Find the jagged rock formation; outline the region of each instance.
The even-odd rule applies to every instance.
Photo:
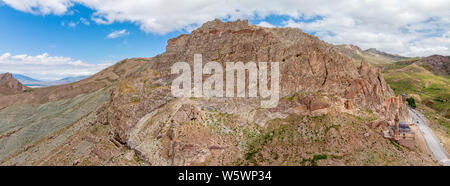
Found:
[[[99,116],[98,122],[110,124],[115,132],[115,139],[135,150],[138,156],[150,164],[163,165],[201,164],[207,162],[211,164],[230,164],[239,160],[239,155],[245,151],[245,147],[235,145],[240,137],[225,135],[227,129],[244,130],[243,126],[255,124],[262,127],[267,127],[267,123],[277,118],[286,118],[291,115],[306,115],[313,116],[341,112],[364,115],[368,111],[390,122],[398,111],[405,121],[410,118],[405,106],[397,98],[384,80],[379,69],[371,67],[366,63],[358,65],[349,58],[340,54],[337,48],[297,29],[291,28],[264,28],[251,25],[246,21],[240,21],[224,23],[218,19],[205,24],[188,35],[182,35],[168,41],[166,52],[151,59],[151,65],[147,69],[131,75],[121,82],[113,91],[109,104]],[[204,61],[213,61],[220,62],[279,61],[281,76],[281,96],[288,99],[283,99],[275,109],[259,109],[259,101],[254,99],[205,99],[199,98],[194,100],[176,99],[170,95],[170,83],[176,76],[168,76],[171,65],[179,61],[193,62],[193,55],[201,52]],[[215,132],[221,135],[213,135],[209,125],[226,127]],[[231,127],[225,123],[215,124],[220,117],[229,119]],[[217,154],[218,148],[221,153],[227,153],[229,156]],[[351,106],[347,103],[351,100]]]
[[[450,75],[450,56],[432,55],[433,56],[429,56],[422,59],[417,63],[419,63],[423,64],[434,73],[438,75]]]
[[[79,165],[104,164],[108,165],[127,164],[172,165],[374,165],[392,164],[397,165],[413,164],[433,164],[429,156],[415,151],[397,149],[379,134],[379,130],[367,125],[375,120],[386,123],[392,122],[397,113],[406,120],[410,117],[405,106],[387,85],[379,69],[370,66],[366,63],[355,62],[350,58],[340,53],[339,49],[295,28],[265,28],[251,25],[246,21],[223,22],[215,19],[188,34],[184,34],[169,40],[165,53],[146,59],[145,64],[116,80],[107,101],[95,110],[57,134],[66,139],[54,140],[49,138],[27,151],[6,160],[3,164]],[[203,62],[214,61],[224,64],[226,62],[280,62],[280,75],[281,98],[277,107],[268,109],[260,108],[260,98],[174,98],[170,91],[171,82],[178,75],[170,75],[170,68],[174,63],[183,61],[193,64],[194,54],[203,54]],[[28,158],[34,161],[25,163],[21,160]]]
[[[3,73],[5,74],[0,74],[0,95],[7,95],[21,93],[28,89],[27,87],[22,84],[17,80],[13,77],[11,73]]]

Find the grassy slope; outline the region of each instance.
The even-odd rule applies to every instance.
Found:
[[[345,45],[337,45],[336,47],[340,48],[343,53],[357,62],[364,60],[370,64],[379,67],[383,70],[384,78],[397,95],[405,93],[410,97],[415,97],[419,111],[425,115],[430,122],[430,126],[438,137],[440,138],[447,150],[450,149],[450,106],[449,102],[450,94],[450,76],[440,76],[433,74],[426,66],[418,66],[413,64],[421,59],[420,57],[410,58],[395,62],[385,58],[379,58],[363,53],[357,54],[350,50],[345,50]]]
[[[308,166],[323,165],[414,165],[429,164],[427,158],[422,159],[415,152],[397,145],[386,140],[374,130],[363,124],[374,119],[369,115],[361,117],[343,113],[333,113],[314,117],[309,116],[291,115],[284,119],[275,119],[270,121],[265,128],[261,130],[249,140],[248,147],[243,159],[237,162],[238,165],[283,165],[287,166],[296,165],[304,165]]]
[[[429,121],[430,126],[438,137],[440,138],[447,150],[450,149],[450,106],[449,102],[450,98],[450,77],[435,75],[422,66],[420,66],[413,64],[414,60],[409,61],[403,61],[390,65],[386,66],[385,70],[383,73],[387,82],[397,95],[405,93],[410,97],[414,97],[419,111],[424,114]]]
[[[356,62],[359,62],[363,60],[367,61],[368,63],[378,67],[381,67],[396,62],[386,58],[379,58],[362,52],[361,54],[352,53],[354,54],[347,53],[343,53],[346,55],[351,58]],[[341,51],[344,49],[345,45],[336,45],[337,48],[341,49]]]
[[[406,93],[407,94],[415,97],[419,103],[425,104],[431,108],[439,112],[444,116],[448,118],[450,117],[450,106],[449,102],[450,98],[450,79],[446,77],[435,75],[424,68],[413,64],[400,69],[392,69],[385,72],[384,75],[386,80],[394,91],[398,94]]]

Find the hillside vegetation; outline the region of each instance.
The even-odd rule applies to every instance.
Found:
[[[408,97],[414,98],[417,105],[417,110],[424,114],[429,121],[428,123],[438,137],[448,150],[450,147],[450,106],[449,102],[450,96],[450,80],[448,76],[437,75],[426,69],[424,65],[418,65],[411,60],[409,61],[402,61],[388,66],[383,74],[387,82],[397,95],[405,93]]]
[[[421,103],[442,113],[446,118],[450,118],[450,106],[449,102],[450,96],[450,80],[448,77],[435,75],[424,68],[418,65],[412,64],[400,69],[393,69],[385,72],[385,77],[388,83],[394,91],[398,94],[402,94],[404,93],[411,96]]]
[[[448,68],[448,56],[433,55],[425,58],[419,57],[404,57],[392,54],[377,51],[376,49],[362,50],[357,46],[353,45],[346,44],[342,45],[337,45],[341,53],[351,58],[357,63],[364,61],[381,69],[387,83],[397,95],[406,94],[408,98],[413,98],[417,104],[417,109],[425,115],[430,122],[431,126],[444,142],[444,144],[450,133],[450,106],[449,102],[450,94],[450,82],[449,75],[444,73]]]

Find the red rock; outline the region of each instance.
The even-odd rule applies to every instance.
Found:
[[[12,74],[10,73],[3,73],[5,74],[0,74],[0,95],[3,94],[5,95],[22,93],[26,90],[29,89],[12,76]]]

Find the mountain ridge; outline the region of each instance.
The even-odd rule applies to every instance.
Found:
[[[363,50],[359,47],[355,45],[349,44],[343,44],[341,45],[336,45],[336,47],[340,49],[341,53],[351,58],[355,61],[367,61],[368,63],[377,67],[383,68],[385,65],[392,64],[398,61],[410,59],[409,57],[406,57],[395,54],[392,54],[384,52],[378,51],[378,50],[374,48],[366,49],[368,50]]]
[[[0,95],[9,95],[13,94],[22,93],[27,90],[29,89],[29,88],[25,86],[16,79],[15,79],[11,73],[3,73],[5,74],[0,74]]]
[[[59,103],[53,106],[48,103],[61,102],[65,105],[80,102],[80,106],[87,107],[85,115],[78,119],[67,121],[58,131],[39,135],[44,137],[42,141],[25,145],[15,153],[9,153],[0,158],[0,164],[28,165],[181,165],[368,165],[417,165],[434,164],[429,156],[419,151],[403,149],[390,143],[378,131],[388,128],[398,113],[402,121],[410,121],[411,117],[400,97],[396,96],[384,79],[380,69],[363,62],[356,61],[342,54],[338,48],[300,30],[293,28],[266,28],[252,25],[246,21],[223,22],[217,19],[207,22],[190,33],[168,40],[165,52],[151,58],[124,60],[80,82],[35,90],[33,94],[20,94],[15,97],[0,97],[1,115],[12,117],[10,113],[16,113],[23,109],[10,106],[17,101],[25,107],[34,104],[54,108],[60,107]],[[201,53],[204,61],[216,61],[222,65],[226,62],[251,61],[279,62],[281,75],[280,86],[280,101],[277,107],[268,109],[260,108],[260,98],[176,98],[171,95],[170,84],[177,76],[170,73],[171,65],[182,60],[193,65],[193,55]],[[101,95],[95,108],[90,103],[90,96]],[[105,73],[115,77],[97,86],[98,81],[105,80]],[[0,143],[8,143],[8,137],[0,138]],[[0,131],[1,134],[8,134],[16,130]],[[70,91],[71,93],[60,95],[52,93]],[[19,130],[16,136],[29,134]],[[49,127],[42,120],[40,128]],[[79,110],[70,108],[65,114]],[[14,122],[27,120],[23,118]],[[317,156],[323,157],[318,161]]]
[[[44,87],[47,86],[52,86],[66,84],[75,82],[90,77],[88,76],[80,76],[70,77],[72,76],[67,77],[57,80],[49,81],[39,80],[25,75],[19,74],[12,74],[14,78],[15,78],[20,82],[25,85],[34,86]]]

